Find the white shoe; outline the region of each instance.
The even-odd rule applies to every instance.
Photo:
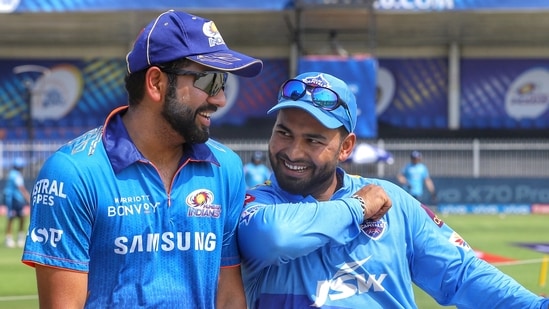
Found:
[[[19,233],[18,236],[17,246],[21,248],[24,247],[25,243],[25,234],[23,233]]]
[[[15,248],[15,243],[13,239],[11,238],[6,238],[5,245],[6,243],[6,247],[11,248]]]

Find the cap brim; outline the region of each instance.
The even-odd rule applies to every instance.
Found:
[[[244,77],[253,77],[258,75],[262,71],[263,65],[262,61],[232,50],[226,50],[222,51],[216,52],[213,53],[189,56],[186,58],[203,65],[217,70],[226,71]]]
[[[308,102],[286,100],[288,101],[282,101],[267,111],[267,114],[286,108],[298,108],[302,109],[306,111],[314,117],[327,128],[331,129],[335,129],[345,125],[344,124],[331,115],[328,112],[314,106]]]

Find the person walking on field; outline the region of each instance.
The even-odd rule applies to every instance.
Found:
[[[350,156],[357,140],[354,130],[357,120],[356,98],[344,81],[323,72],[305,72],[283,83],[280,89],[277,104],[267,112],[277,114],[268,147],[269,159],[273,172],[270,182],[247,191],[246,202],[239,222],[238,239],[242,256],[242,271],[249,309],[366,308],[370,309],[417,308],[413,288],[415,284],[442,305],[460,308],[503,309],[513,308],[549,309],[549,299],[534,294],[495,267],[478,258],[467,242],[426,207],[396,184],[386,180],[367,178],[349,174],[337,165]]]
[[[435,186],[430,176],[428,168],[422,161],[422,154],[418,151],[412,151],[410,155],[410,162],[405,165],[397,175],[397,180],[412,196],[420,201],[424,201],[424,186],[426,187],[430,194],[432,204],[437,202]]]
[[[257,76],[263,68],[262,61],[229,49],[213,21],[184,12],[170,10],[160,14],[141,31],[126,58],[127,70],[125,82],[129,103],[112,111],[103,125],[84,134],[63,146],[45,162],[34,185],[31,218],[26,244],[22,259],[24,263],[35,267],[40,308],[155,308],[246,309],[240,269],[240,258],[236,240],[236,227],[245,197],[245,187],[242,162],[237,153],[208,137],[212,114],[226,105],[225,86],[229,73],[247,77]]]
[[[6,184],[3,192],[5,203],[7,207],[7,222],[5,236],[5,244],[7,248],[23,247],[25,240],[25,229],[26,217],[24,213],[24,207],[30,204],[30,194],[26,188],[23,173],[26,163],[23,158],[18,157],[14,161],[13,166],[8,175]],[[14,239],[13,231],[15,228],[17,235],[17,240]],[[18,227],[14,227],[14,222],[19,219],[19,223]]]

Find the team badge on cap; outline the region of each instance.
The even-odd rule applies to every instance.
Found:
[[[324,78],[323,74],[319,74],[319,75],[307,77],[301,80],[306,83],[306,84],[319,86],[322,87],[331,88],[331,86],[327,79],[325,78]]]

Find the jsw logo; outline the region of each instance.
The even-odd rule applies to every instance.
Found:
[[[387,275],[388,274],[382,274],[377,278],[373,275],[369,275],[367,279],[364,274],[358,274],[355,270],[360,267],[372,257],[370,256],[360,261],[356,261],[351,263],[344,263],[336,273],[333,278],[329,280],[319,281],[317,284],[316,301],[310,306],[317,307],[321,307],[326,304],[326,300],[334,301],[339,300],[368,292],[371,288],[375,292],[381,292],[385,290],[381,284]]]

